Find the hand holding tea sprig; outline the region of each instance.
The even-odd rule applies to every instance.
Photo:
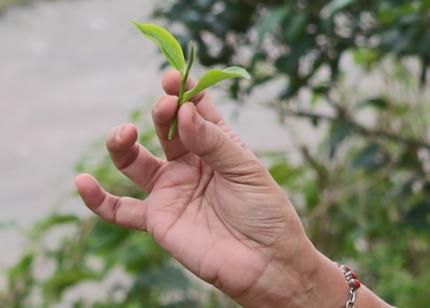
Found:
[[[87,174],[79,175],[76,180],[78,189],[86,205],[99,216],[115,224],[147,232],[180,262],[197,276],[212,284],[246,307],[254,308],[301,307],[344,307],[348,290],[344,276],[334,263],[317,251],[306,235],[296,212],[283,191],[275,182],[260,162],[224,121],[208,94],[200,91],[182,103],[178,111],[178,96],[197,85],[191,81],[183,79],[185,75],[176,71],[169,71],[165,76],[162,83],[167,95],[160,98],[153,110],[153,121],[167,160],[162,160],[154,156],[142,145],[136,143],[138,131],[133,124],[125,124],[114,128],[108,136],[107,146],[114,164],[127,176],[149,194],[145,200],[114,196],[105,191],[94,178]],[[364,287],[359,290],[356,307],[390,307]],[[176,121],[178,132],[172,135],[172,124]]]

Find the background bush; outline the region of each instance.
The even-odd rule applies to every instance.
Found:
[[[430,1],[373,1],[335,0],[331,1],[176,0],[164,2],[154,15],[173,25],[184,42],[191,39],[197,44],[199,61],[205,66],[238,64],[247,67],[255,78],[249,83],[237,81],[230,86],[231,96],[246,105],[254,93],[267,87],[277,90],[267,91],[267,106],[278,111],[280,118],[294,137],[294,127],[287,126],[291,119],[306,121],[322,138],[318,145],[306,144],[298,133],[296,145],[285,153],[273,152],[262,154],[273,176],[290,194],[315,245],[332,259],[352,264],[360,274],[364,282],[390,303],[402,307],[428,307],[430,276],[430,105],[427,69],[430,63]],[[29,233],[30,244],[25,255],[7,274],[8,286],[0,295],[0,307],[48,306],[67,300],[77,307],[227,307],[234,305],[217,292],[204,286],[186,273],[146,235],[110,225],[94,218],[84,219],[71,215],[54,214],[36,225]],[[78,171],[90,171],[113,193],[143,198],[143,194],[117,172],[99,146],[88,153],[77,166]],[[104,299],[84,299],[79,290],[89,281],[101,286],[106,292]],[[155,153],[162,155],[151,128],[144,126],[140,140]],[[133,112],[132,121],[143,123],[139,112]],[[61,234],[56,240],[52,241],[52,233]],[[293,153],[299,154],[300,159],[291,160]],[[42,265],[46,272],[37,271]]]

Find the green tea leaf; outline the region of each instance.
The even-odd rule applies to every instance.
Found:
[[[164,28],[157,25],[151,24],[145,24],[134,21],[132,21],[141,32],[149,39],[155,42],[159,47],[167,59],[168,62],[182,74],[184,73],[186,63],[183,51],[181,46],[174,36]]]
[[[209,87],[218,83],[221,81],[231,78],[241,78],[250,79],[251,77],[248,72],[244,69],[236,66],[232,66],[223,70],[211,70],[206,73],[199,81],[197,85],[192,89],[188,91],[184,94],[184,102],[188,101],[197,94],[201,92]]]
[[[184,103],[184,98],[186,83],[188,79],[192,66],[194,62],[195,54],[195,50],[194,45],[190,40],[189,44],[188,53],[188,60],[184,75],[183,76],[180,84],[179,95],[179,100],[178,102],[180,106]],[[178,119],[176,115],[173,121],[168,133],[168,140],[173,140],[174,136],[176,135],[178,123]]]

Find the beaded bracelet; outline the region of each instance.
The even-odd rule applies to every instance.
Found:
[[[351,270],[348,266],[336,263],[337,265],[341,270],[343,274],[344,275],[349,287],[349,292],[348,299],[345,305],[345,308],[354,308],[355,306],[356,296],[356,292],[360,287],[361,285],[360,281],[356,278],[358,278],[356,273],[352,271]]]

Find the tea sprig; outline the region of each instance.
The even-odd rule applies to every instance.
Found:
[[[195,50],[194,46],[190,41],[189,46],[189,54],[186,62],[182,47],[174,36],[167,30],[160,26],[152,24],[145,24],[133,21],[137,28],[149,39],[153,41],[157,44],[171,66],[180,72],[181,79],[178,100],[178,109],[186,102],[190,101],[194,96],[208,88],[224,80],[232,78],[242,78],[249,79],[251,78],[248,72],[243,68],[236,66],[229,67],[223,70],[214,69],[207,72],[200,78],[195,87],[188,91],[186,91],[186,85],[195,57]],[[176,133],[178,125],[178,117],[176,115],[173,121],[168,134],[168,139],[172,140]]]

